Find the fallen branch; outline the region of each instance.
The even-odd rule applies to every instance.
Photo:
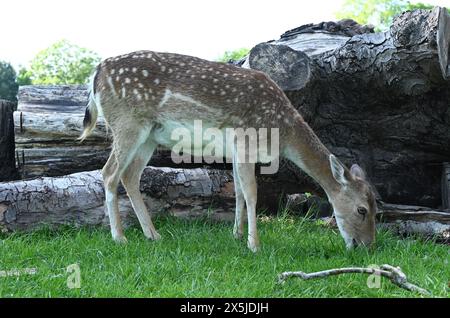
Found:
[[[405,274],[401,271],[400,267],[395,267],[387,264],[383,264],[380,268],[365,268],[357,267],[343,268],[333,269],[310,273],[306,273],[301,271],[293,272],[284,272],[279,275],[279,283],[284,283],[287,278],[292,277],[299,277],[304,280],[327,277],[329,276],[350,273],[357,273],[373,275],[373,274],[382,276],[387,278],[396,285],[409,291],[417,292],[423,295],[431,295],[428,291],[420,287],[408,282]]]

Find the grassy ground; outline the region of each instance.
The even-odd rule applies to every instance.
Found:
[[[338,233],[313,222],[298,218],[283,217],[271,219],[266,217],[259,220],[262,251],[255,255],[248,251],[244,242],[234,240],[231,233],[232,225],[225,223],[213,223],[203,220],[188,221],[171,218],[158,218],[155,223],[163,237],[162,241],[152,242],[145,240],[139,228],[132,228],[126,231],[129,243],[124,246],[113,244],[108,229],[66,228],[58,231],[42,230],[27,234],[2,235],[0,242],[0,297],[214,297],[415,297],[420,296],[399,288],[383,278],[379,289],[367,288],[367,275],[350,274],[310,281],[290,280],[283,286],[276,284],[277,273],[288,270],[316,271],[341,266],[364,266],[387,263],[401,267],[412,282],[432,291],[434,296],[449,297],[450,265],[449,246],[411,239],[400,240],[386,232],[379,233],[376,248],[369,251],[363,248],[347,251]],[[79,263],[81,274],[81,289],[69,289],[66,284],[70,273],[66,273],[66,266]],[[36,268],[37,274],[2,277],[1,270]]]

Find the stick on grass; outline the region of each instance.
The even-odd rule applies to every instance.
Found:
[[[396,285],[409,291],[417,292],[423,295],[431,295],[428,291],[420,287],[408,282],[405,274],[401,271],[400,267],[395,267],[387,264],[383,264],[380,269],[374,268],[351,267],[347,268],[339,268],[333,269],[310,273],[306,273],[301,271],[293,272],[284,272],[279,275],[279,283],[284,283],[287,278],[292,277],[298,277],[305,280],[320,278],[336,275],[350,273],[357,273],[373,275],[373,274],[382,276],[389,279],[392,283]]]

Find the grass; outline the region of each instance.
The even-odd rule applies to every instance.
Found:
[[[68,227],[58,230],[41,229],[29,234],[19,233],[0,236],[0,271],[29,268],[36,268],[37,274],[3,277],[0,273],[0,297],[417,297],[421,296],[397,287],[387,280],[381,279],[381,288],[371,289],[367,287],[367,275],[350,274],[309,281],[292,279],[283,285],[276,284],[276,277],[281,271],[292,270],[314,271],[345,266],[364,266],[387,263],[401,267],[412,282],[431,291],[436,297],[449,297],[450,265],[449,246],[436,244],[411,238],[401,240],[386,232],[379,233],[376,247],[370,251],[361,247],[348,252],[338,233],[315,222],[285,215],[277,218],[262,217],[259,222],[262,251],[255,255],[247,250],[245,242],[233,240],[232,225],[227,223],[214,223],[204,220],[187,221],[168,217],[160,217],[155,222],[163,239],[157,242],[147,241],[137,226],[125,231],[129,242],[126,246],[112,243],[108,229],[101,228],[76,228]],[[65,269],[71,264],[78,264],[81,272],[81,289],[71,289],[67,287],[68,274]]]

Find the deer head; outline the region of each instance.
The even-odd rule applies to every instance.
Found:
[[[345,241],[347,248],[350,248],[356,245],[361,245],[370,246],[375,240],[375,227],[376,205],[375,196],[363,170],[355,163],[349,171],[334,155],[330,155],[329,158],[332,175],[339,185],[329,198],[334,210],[336,221],[340,232]]]

